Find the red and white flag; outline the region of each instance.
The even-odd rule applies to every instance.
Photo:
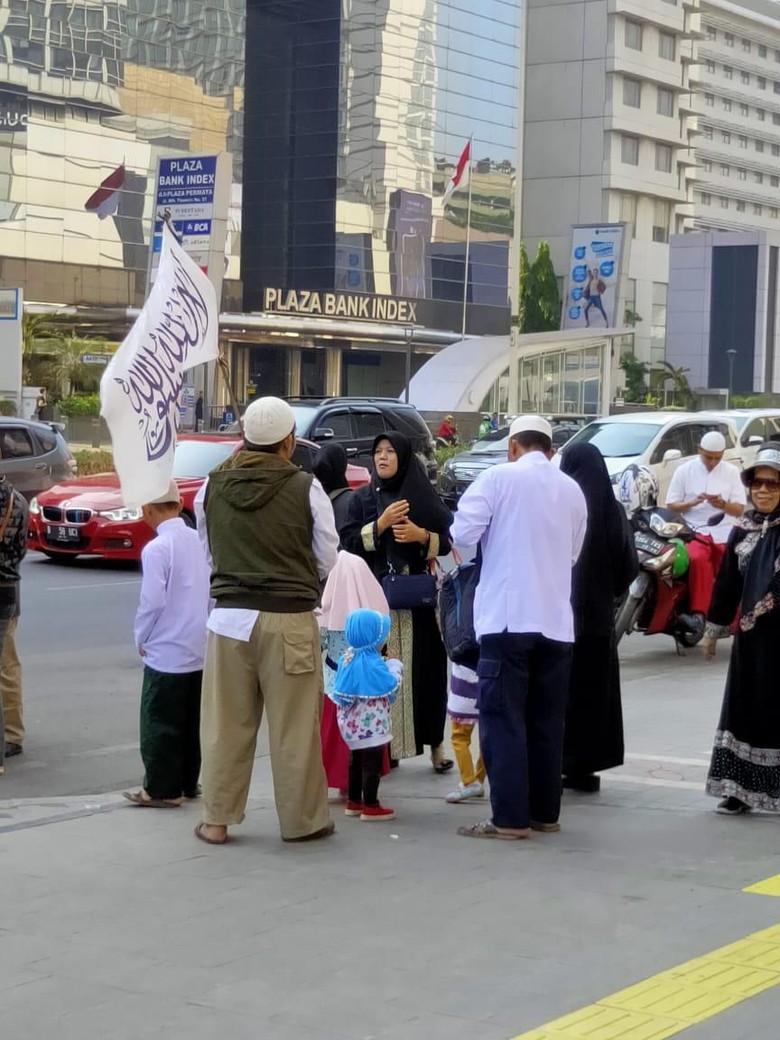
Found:
[[[459,159],[456,169],[448,184],[443,196],[443,204],[447,203],[456,190],[462,189],[466,187],[469,181],[471,161],[471,148],[472,142],[470,138],[464,148]]]
[[[123,163],[101,182],[100,186],[90,197],[85,204],[84,208],[89,212],[96,213],[101,220],[116,213],[119,205],[119,198],[125,182],[125,167]]]

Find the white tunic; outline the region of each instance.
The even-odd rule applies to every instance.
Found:
[[[746,504],[746,492],[737,467],[726,461],[722,461],[709,472],[699,456],[677,468],[673,476],[667,492],[666,503],[688,503],[704,493],[721,497],[727,502]],[[725,543],[737,518],[726,515],[720,524],[714,527],[707,526],[707,521],[719,510],[706,501],[681,514],[692,527],[711,536],[716,543]]]

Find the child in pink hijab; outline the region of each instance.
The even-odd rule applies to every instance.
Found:
[[[328,577],[318,618],[321,634],[325,694],[332,694],[339,659],[348,646],[345,634],[346,621],[349,614],[358,609],[374,610],[389,615],[389,608],[382,589],[365,560],[355,555],[342,551],[338,555],[336,564]],[[321,725],[322,757],[329,787],[344,792],[348,791],[350,752],[341,735],[337,721],[336,708],[329,695],[324,700]],[[386,750],[383,762],[382,776],[389,772],[389,760]]]

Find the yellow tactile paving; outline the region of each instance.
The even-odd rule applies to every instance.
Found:
[[[780,897],[780,875],[776,875],[758,883],[745,888],[744,891],[748,893]]]
[[[780,924],[754,934],[699,958],[684,963],[607,997],[587,1007],[518,1036],[513,1040],[665,1040],[757,994],[780,984]]]

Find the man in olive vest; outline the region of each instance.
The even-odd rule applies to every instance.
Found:
[[[251,779],[257,736],[264,708],[267,712],[276,806],[283,841],[304,841],[330,836],[334,829],[327,807],[327,786],[321,758],[320,729],[322,682],[319,630],[313,613],[320,597],[321,584],[336,562],[338,539],[330,503],[320,483],[290,462],[296,444],[294,412],[284,400],[267,396],[251,403],[244,416],[244,447],[211,472],[205,499],[206,528],[212,561],[211,594],[217,605],[210,615],[201,709],[202,779],[205,819],[196,829],[196,836],[212,845],[226,842],[228,827],[243,821]]]

